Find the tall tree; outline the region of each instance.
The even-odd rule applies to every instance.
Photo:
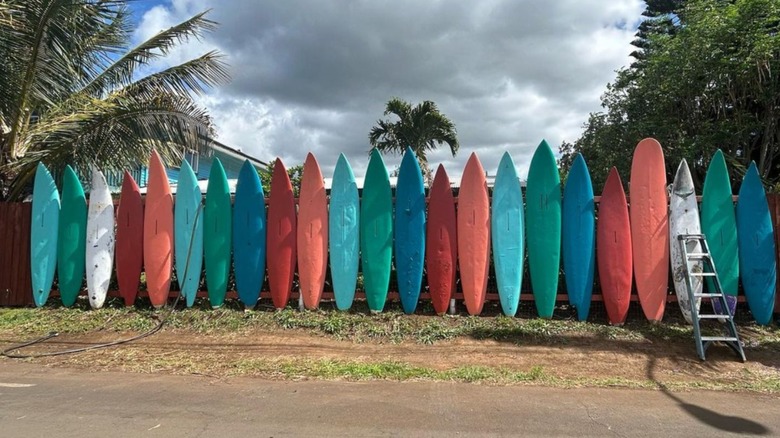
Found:
[[[398,98],[393,98],[387,103],[384,116],[394,115],[398,120],[379,120],[369,133],[369,141],[372,146],[383,152],[403,153],[408,146],[412,149],[418,158],[425,178],[430,182],[431,174],[427,158],[427,153],[445,144],[449,147],[451,154],[455,156],[459,147],[455,125],[447,116],[441,113],[435,103],[427,100],[413,107],[411,104]]]
[[[216,24],[202,13],[157,34],[135,47],[129,47],[134,27],[128,0],[7,0],[0,3],[0,160],[0,194],[4,197],[17,197],[29,183],[39,160],[57,171],[69,163],[80,169],[88,169],[90,165],[117,170],[131,167],[147,160],[153,147],[168,161],[179,159],[184,148],[203,149],[206,145],[197,138],[199,134],[213,135],[212,122],[205,109],[195,103],[194,96],[229,79],[226,65],[218,52],[212,51],[184,63],[143,75],[153,62],[167,55],[177,44],[216,28]]]
[[[651,50],[638,71],[622,70],[602,97],[603,112],[591,114],[582,137],[572,144],[563,144],[561,164],[565,166],[575,152],[583,152],[592,168],[605,169],[616,164],[623,172],[629,169],[633,149],[640,139],[650,136],[657,138],[664,147],[670,178],[674,166],[684,157],[691,164],[695,179],[702,181],[710,157],[718,147],[723,150],[729,162],[733,180],[737,180],[751,160],[755,160],[763,178],[776,181],[780,175],[780,80],[776,73],[780,67],[780,3],[776,0],[688,0],[684,9],[679,12],[675,32],[650,35]],[[593,170],[594,180],[603,177],[597,171]]]

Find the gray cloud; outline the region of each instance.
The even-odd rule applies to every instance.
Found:
[[[511,152],[521,175],[525,175],[535,147],[545,137],[554,146],[577,137],[589,112],[599,109],[599,95],[614,76],[614,71],[628,62],[629,45],[644,5],[640,0],[484,1],[401,1],[389,2],[334,0],[251,1],[175,0],[149,10],[143,17],[137,38],[142,38],[202,10],[212,8],[210,17],[221,23],[220,29],[203,41],[188,45],[172,56],[174,62],[215,47],[225,52],[232,67],[233,82],[203,97],[218,124],[221,140],[265,160],[280,155],[289,164],[301,163],[310,149],[317,155],[326,176],[331,172],[339,152],[346,152],[358,174],[367,166],[367,132],[382,114],[385,101],[394,96],[412,101],[433,100],[457,124],[462,150],[455,159],[442,149],[431,156],[432,165],[443,162],[451,175],[459,175],[470,152],[477,151],[487,171],[492,172],[505,149]],[[399,157],[387,157],[389,167],[399,163]]]

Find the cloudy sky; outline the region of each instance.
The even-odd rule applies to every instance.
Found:
[[[433,100],[456,125],[462,149],[454,158],[444,148],[429,156],[432,167],[443,162],[451,175],[459,175],[470,153],[477,152],[486,170],[493,174],[503,151],[510,151],[521,176],[525,178],[533,151],[543,138],[555,148],[564,140],[572,141],[579,137],[589,112],[600,109],[599,98],[619,68],[630,63],[631,44],[645,2],[638,0],[460,0],[407,0],[385,1],[361,0],[159,0],[134,3],[140,24],[134,38],[140,41],[203,10],[211,9],[210,18],[219,22],[221,27],[201,41],[191,42],[174,53],[165,62],[178,63],[215,48],[222,51],[231,67],[232,82],[209,93],[201,99],[216,121],[219,140],[265,161],[280,156],[287,165],[301,164],[309,150],[315,153],[326,177],[330,176],[340,151],[346,154],[358,175],[362,175],[368,160],[368,131],[382,115],[385,103],[393,96],[410,101]],[[400,162],[399,157],[385,156],[390,170]]]

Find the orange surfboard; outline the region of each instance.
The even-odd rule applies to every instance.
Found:
[[[488,276],[490,247],[490,231],[489,200],[485,172],[476,154],[472,152],[465,167],[461,182],[458,199],[457,225],[458,245],[458,257],[460,274],[465,304],[470,315],[477,315],[481,312],[485,300]]]
[[[328,203],[324,185],[324,180],[319,166],[313,154],[309,153],[304,164],[299,200],[297,236],[298,268],[300,288],[305,308],[310,309],[316,309],[319,305],[323,290],[327,268],[328,242]]]
[[[598,212],[597,233],[597,261],[601,291],[609,320],[612,325],[621,325],[625,322],[629,308],[632,283],[632,248],[630,223],[626,197],[618,171],[614,166],[610,172],[603,190]]]
[[[267,255],[268,280],[274,308],[283,309],[289,301],[296,264],[296,209],[292,185],[282,160],[277,158],[272,175],[267,222]]]
[[[170,287],[173,262],[173,255],[174,241],[173,237],[174,221],[173,198],[164,166],[158,153],[153,151],[150,160],[147,190],[144,213],[144,261],[148,294],[152,305],[156,308],[164,306],[168,298]],[[122,253],[116,255],[122,258]]]
[[[441,163],[436,172],[430,191],[430,200],[428,206],[428,217],[426,239],[426,256],[427,276],[432,304],[437,314],[443,314],[447,311],[450,300],[455,289],[457,254],[457,226],[455,205],[451,185],[445,169]]]
[[[666,172],[662,147],[655,139],[648,138],[641,141],[635,149],[632,164],[629,188],[630,192],[630,216],[635,280],[639,300],[646,318],[651,321],[660,321],[663,317],[668,290],[669,254],[668,203],[666,184]]]

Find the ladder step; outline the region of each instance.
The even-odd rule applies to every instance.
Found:
[[[716,274],[711,272],[691,272],[690,274],[691,276],[700,277],[716,277]]]
[[[700,314],[699,316],[698,314],[699,319],[718,319],[729,318],[729,315],[713,314]]]
[[[727,342],[739,342],[739,339],[735,337],[715,336],[702,336],[700,341],[707,342],[712,342],[716,341]]]

